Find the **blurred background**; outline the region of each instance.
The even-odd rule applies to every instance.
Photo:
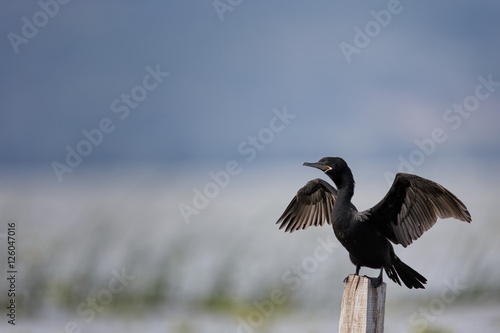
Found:
[[[1,47],[0,52],[0,295],[2,332],[337,332],[344,277],[355,271],[346,251],[337,243],[330,226],[286,234],[274,224],[298,189],[312,178],[324,177],[319,171],[301,166],[325,156],[342,156],[350,165],[357,183],[354,203],[361,211],[374,205],[385,195],[397,171],[415,173],[438,182],[456,194],[470,208],[472,224],[451,220],[442,221],[408,248],[395,247],[400,258],[429,279],[425,290],[410,290],[388,281],[385,332],[498,332],[500,328],[500,234],[498,204],[500,149],[500,63],[500,3],[493,1],[443,1],[436,3],[413,1],[246,1],[242,0],[117,2],[43,0],[2,3],[0,14]],[[16,268],[16,326],[9,324],[8,236],[8,223],[15,223]],[[362,269],[362,274],[377,275],[376,271]]]

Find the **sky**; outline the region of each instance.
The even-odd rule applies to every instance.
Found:
[[[42,1],[4,3],[0,12],[1,45],[0,50],[0,168],[28,167],[55,179],[68,176],[67,170],[82,166],[125,165],[153,163],[169,166],[177,164],[251,158],[258,151],[261,161],[314,160],[328,155],[360,160],[386,159],[399,164],[398,155],[410,160],[415,149],[431,156],[436,150],[442,156],[490,161],[499,157],[500,53],[500,4],[494,1],[442,1],[438,3],[418,1],[187,1]],[[418,161],[419,153],[414,153],[413,160]]]

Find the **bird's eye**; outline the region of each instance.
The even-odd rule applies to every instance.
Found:
[[[326,164],[326,162],[323,162],[324,167]]]

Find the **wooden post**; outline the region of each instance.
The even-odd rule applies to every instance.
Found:
[[[386,285],[384,282],[378,287],[374,289],[369,278],[356,275],[349,275],[348,279],[344,286],[344,291],[342,299],[340,323],[339,324],[339,333],[383,333],[385,307]]]

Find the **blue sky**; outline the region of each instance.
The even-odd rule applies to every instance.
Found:
[[[446,138],[437,148],[442,156],[462,156],[480,160],[498,156],[500,145],[499,122],[500,86],[493,86],[493,91],[477,87],[485,80],[500,82],[500,20],[500,4],[493,1],[442,1],[438,3],[414,1],[234,1],[231,9],[219,15],[212,1],[70,1],[66,4],[45,0],[3,4],[0,13],[1,46],[0,51],[0,99],[2,106],[0,117],[0,166],[33,166],[43,172],[52,173],[51,162],[65,163],[68,149],[90,149],[82,141],[88,140],[82,132],[99,128],[102,120],[113,129],[94,137],[96,143],[80,165],[99,165],[109,163],[161,163],[167,165],[178,162],[226,160],[242,156],[237,147],[253,135],[269,141],[261,155],[262,160],[301,159],[334,155],[363,159],[390,158],[396,162],[398,154],[406,156],[417,147],[414,141],[430,139],[435,128],[441,128]],[[270,139],[266,130],[275,115],[274,109],[285,110],[295,117]],[[340,46],[344,42],[356,47],[356,33],[360,30],[367,34],[369,41],[347,60]],[[447,110],[467,100],[474,110],[462,114]],[[159,81],[145,75],[157,68],[166,75]],[[26,20],[39,25],[36,34],[26,26],[23,36]],[[136,96],[129,104],[124,101],[123,95]],[[14,34],[25,41],[12,42]],[[478,88],[482,99],[473,98]],[[374,16],[384,17],[383,26]]]

